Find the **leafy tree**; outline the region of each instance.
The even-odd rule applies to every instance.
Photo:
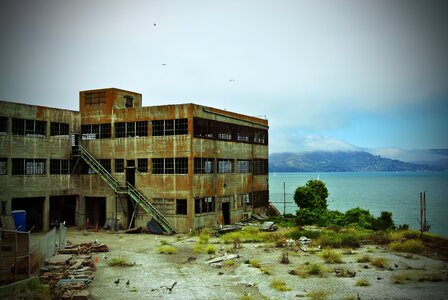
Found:
[[[353,224],[358,226],[362,228],[371,229],[372,229],[372,224],[374,223],[375,219],[371,214],[369,210],[362,209],[358,207],[348,210],[345,214],[346,224],[348,225]]]
[[[300,209],[307,208],[314,209],[314,208],[327,210],[327,204],[328,190],[323,182],[319,180],[309,180],[305,186],[301,186],[297,188],[294,195],[294,199],[296,203]]]
[[[382,211],[380,216],[376,218],[373,224],[373,229],[376,230],[382,230],[395,229],[395,224],[392,218],[392,212],[386,211]]]

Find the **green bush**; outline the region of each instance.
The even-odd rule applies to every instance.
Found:
[[[210,244],[206,246],[204,250],[207,254],[215,254],[217,250],[216,246],[214,245],[213,245]]]
[[[275,279],[271,282],[270,287],[278,291],[288,291],[292,290],[291,288],[287,287],[286,282],[282,281],[284,280],[277,279]]]
[[[126,267],[133,266],[134,264],[130,262],[127,258],[121,257],[115,257],[108,260],[108,265],[111,266]]]
[[[358,279],[355,284],[357,286],[365,287],[370,285],[370,284],[367,279],[363,278],[359,279]]]
[[[238,240],[238,243],[261,242],[267,241],[270,237],[268,232],[261,232],[258,227],[254,226],[246,226],[248,227],[244,227],[241,231],[232,232],[225,234],[220,237],[221,241],[227,244],[232,243],[233,243]]]
[[[176,248],[170,245],[164,245],[157,247],[157,253],[166,254],[173,254],[177,252]]]
[[[319,255],[324,259],[326,263],[334,264],[335,263],[342,263],[342,255],[334,250],[329,248],[325,248],[327,249],[323,249]]]
[[[417,254],[422,253],[425,251],[425,247],[422,241],[414,239],[409,239],[411,240],[392,242],[389,246],[392,251],[402,252],[411,253]]]
[[[210,229],[206,228],[204,228],[203,230],[202,228],[200,235],[199,233],[199,238],[198,243],[203,244],[203,245],[208,244],[209,240],[211,237],[211,233]]]

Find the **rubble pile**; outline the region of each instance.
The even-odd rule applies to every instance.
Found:
[[[86,289],[88,285],[94,278],[92,273],[96,270],[95,261],[91,254],[95,252],[109,252],[107,245],[94,242],[92,243],[85,243],[78,245],[71,245],[58,251],[60,253],[46,260],[44,267],[40,268],[39,277],[41,282],[49,285],[51,295],[53,299],[76,300],[89,299],[89,293]]]

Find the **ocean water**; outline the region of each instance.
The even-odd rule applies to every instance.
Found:
[[[431,225],[430,232],[448,237],[448,172],[368,172],[364,173],[350,172],[330,172],[326,173],[269,173],[270,200],[281,212],[294,213],[298,208],[292,198],[297,187],[305,185],[308,180],[318,178],[326,184],[329,194],[327,201],[329,209],[344,212],[351,208],[358,207],[369,210],[375,217],[380,215],[381,211],[389,211],[393,213],[392,217],[396,224],[408,224],[410,228],[418,230],[420,226],[418,222],[420,214],[420,192],[426,192],[427,222]]]

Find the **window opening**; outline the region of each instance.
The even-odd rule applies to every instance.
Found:
[[[181,215],[187,215],[187,200],[185,199],[176,199],[176,214]]]
[[[124,171],[124,159],[115,159],[115,173],[123,173]]]
[[[146,158],[141,158],[143,159],[138,159],[137,162],[138,162],[137,166],[137,170],[140,172],[144,173],[148,172],[148,159]]]

